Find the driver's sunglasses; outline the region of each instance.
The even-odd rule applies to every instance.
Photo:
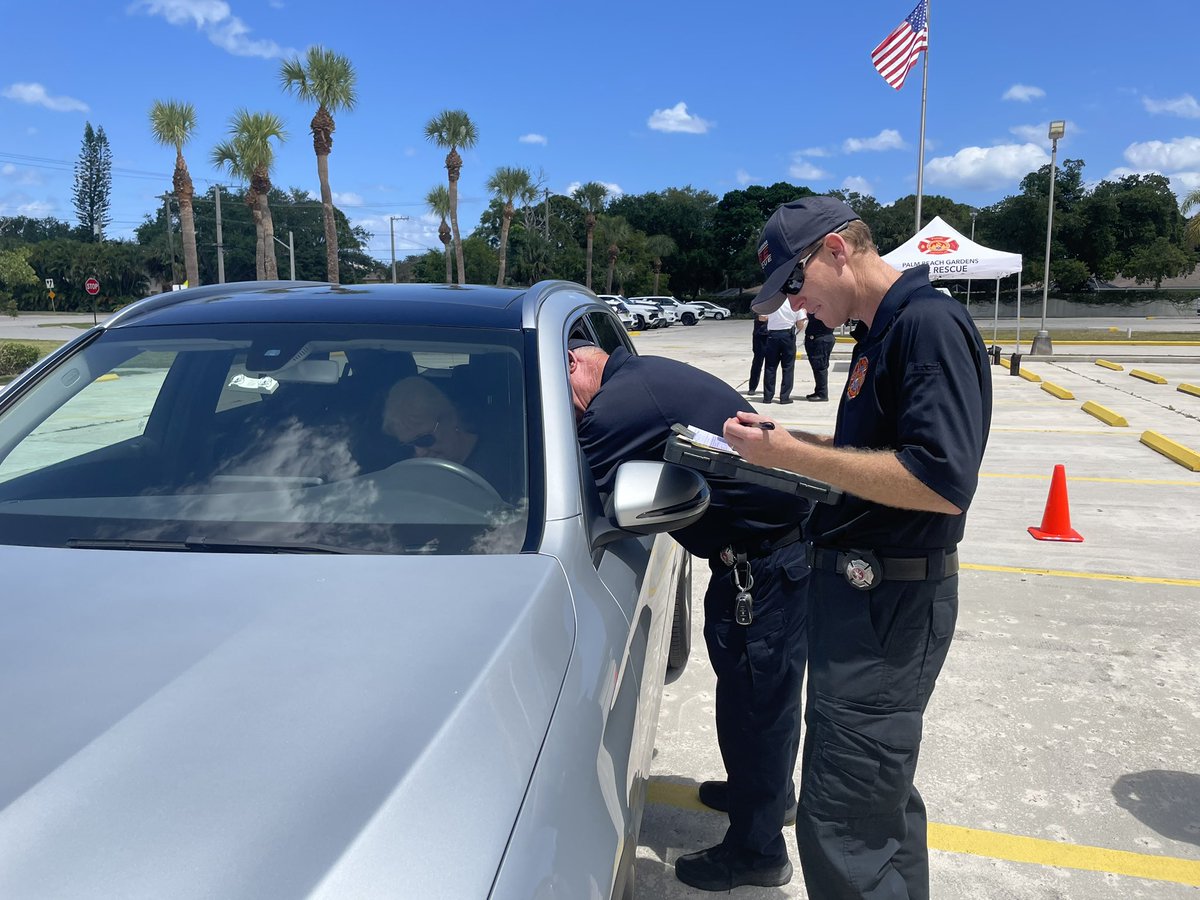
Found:
[[[401,442],[403,446],[422,449],[426,449],[434,445],[438,440],[436,432],[440,423],[440,419],[431,431],[416,436],[409,440]]]

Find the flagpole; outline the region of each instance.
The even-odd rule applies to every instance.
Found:
[[[914,233],[919,232],[922,226],[921,216],[923,189],[923,164],[925,137],[927,87],[928,75],[930,8],[932,0],[928,0],[926,7],[926,45],[923,55],[923,79],[921,103],[920,133],[918,159],[917,186],[915,214],[915,228]]]

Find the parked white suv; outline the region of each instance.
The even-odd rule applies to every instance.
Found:
[[[686,325],[694,325],[705,316],[704,308],[696,304],[681,302],[670,296],[633,297],[631,302],[643,302],[654,303],[660,306],[665,313],[673,313],[676,319]]]
[[[636,302],[619,295],[597,294],[598,298],[611,305],[614,301],[624,305],[633,319],[633,329],[638,331],[655,328],[664,327],[669,324],[664,317],[662,309],[657,304]]]
[[[717,305],[708,301],[693,301],[692,304],[702,308],[706,317],[722,320],[731,316],[731,310]]]
[[[634,317],[623,301],[618,299],[605,297],[604,302],[616,313],[622,324],[628,330],[634,329]]]

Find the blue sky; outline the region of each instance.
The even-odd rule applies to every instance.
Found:
[[[575,4],[533,2],[433,4],[318,3],[308,0],[13,1],[4,12],[6,45],[0,59],[0,213],[71,218],[71,172],[86,121],[105,127],[115,159],[110,237],[127,236],[169,186],[174,154],[151,141],[146,114],[154,99],[188,99],[198,108],[198,137],[184,150],[198,190],[223,179],[207,161],[236,107],[277,112],[288,125],[290,140],[280,149],[275,184],[319,191],[306,106],[280,92],[277,77],[281,59],[318,42],[350,57],[358,70],[359,108],[339,116],[329,174],[336,200],[352,221],[373,231],[372,256],[389,258],[388,215],[409,216],[397,224],[397,256],[441,246],[421,200],[429,188],[445,180],[444,153],[424,140],[423,123],[444,108],[465,108],[480,127],[480,144],[465,154],[459,219],[469,231],[486,205],[485,179],[500,165],[527,166],[556,193],[592,179],[631,194],[690,184],[720,195],[731,189],[786,180],[818,190],[846,187],[870,193],[886,204],[915,190],[921,83],[919,65],[897,92],[871,66],[870,52],[911,10],[915,0],[878,0],[826,5],[761,0],[751,5],[667,0]],[[1089,183],[1133,172],[1162,172],[1179,194],[1200,187],[1200,86],[1193,61],[1200,9],[1195,0],[1162,0],[1139,8],[1105,0],[1010,0],[1006,3],[932,0],[925,191],[984,206],[1016,192],[1023,175],[1049,161],[1048,120],[1068,121],[1058,157],[1084,159]],[[447,9],[461,9],[461,22],[446,22]]]

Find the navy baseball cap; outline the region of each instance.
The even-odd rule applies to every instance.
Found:
[[[593,347],[597,346],[592,341],[581,338],[573,338],[568,341],[568,350],[573,351],[585,347]]]
[[[775,312],[786,299],[781,288],[798,263],[804,250],[825,236],[860,218],[847,204],[832,196],[809,196],[783,204],[774,211],[763,228],[757,249],[757,256],[765,277],[764,284],[751,304],[754,312],[765,315]]]

